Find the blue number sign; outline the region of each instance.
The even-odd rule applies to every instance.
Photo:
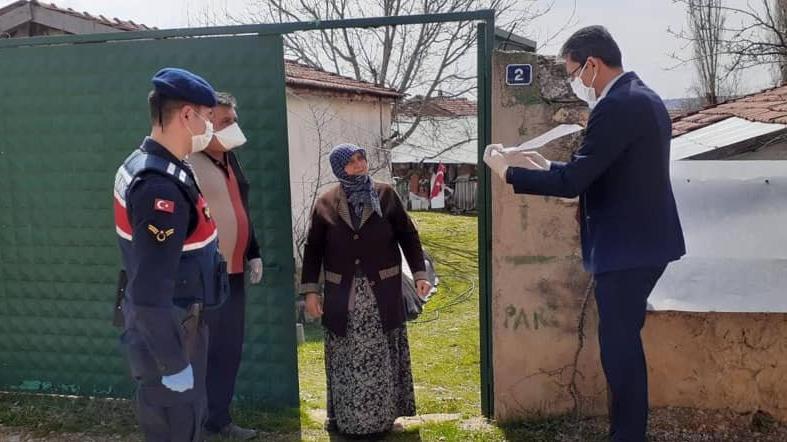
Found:
[[[523,86],[532,84],[532,65],[528,64],[509,64],[506,68],[506,84],[513,86]]]

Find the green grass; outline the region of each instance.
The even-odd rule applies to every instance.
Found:
[[[477,221],[475,217],[465,217],[422,212],[411,214],[418,225],[424,247],[433,255],[440,280],[439,290],[430,301],[418,321],[409,323],[408,328],[418,413],[460,413],[466,417],[479,415],[480,410],[479,333],[477,275]],[[299,366],[302,403],[308,408],[317,409],[325,407],[325,382],[322,331],[318,325],[311,324],[306,327],[307,342],[299,347]]]
[[[60,433],[83,433],[101,435],[107,434],[125,436],[133,439],[137,429],[132,402],[126,400],[41,395],[14,393],[0,393],[0,425],[23,428],[35,435],[41,436]],[[301,421],[308,421],[308,416],[301,416],[299,409],[293,409],[273,412],[243,407],[234,407],[233,412],[234,419],[242,425],[254,428],[264,428],[267,435],[285,435],[298,434]]]
[[[409,332],[418,409],[419,414],[440,413],[460,413],[466,417],[480,415],[480,351],[479,347],[477,221],[476,217],[462,217],[431,213],[414,213],[413,217],[417,222],[425,249],[432,255],[440,282],[437,292],[430,301],[418,322],[409,324]]]
[[[429,302],[418,321],[408,323],[408,329],[418,414],[449,413],[461,414],[462,420],[423,425],[401,434],[391,434],[385,441],[554,441],[561,435],[575,433],[576,421],[567,417],[498,426],[486,424],[480,417],[480,366],[478,296],[477,218],[415,211],[411,216],[417,224],[424,247],[433,257],[440,282],[438,291]],[[319,325],[307,324],[305,328],[306,342],[299,347],[299,363],[301,400],[303,408],[311,410],[325,409],[325,376],[323,352],[323,331]],[[322,423],[310,418],[311,422],[304,422],[304,427],[315,431],[304,430],[304,440],[329,441],[327,434],[317,430]],[[582,439],[589,441],[598,440],[599,435],[584,430]],[[468,426],[462,422],[481,422]]]
[[[23,427],[31,430],[36,434],[83,432],[94,432],[100,434],[113,434],[126,435],[135,431],[136,423],[131,406],[129,401],[117,400],[98,400],[94,399],[7,393],[0,393],[0,424],[15,427]]]
[[[140,442],[141,436],[138,432],[130,401],[8,393],[0,393],[0,440],[4,434],[3,426],[20,429],[28,436],[50,440],[60,440],[59,434],[76,433],[96,436],[107,435],[117,436],[117,440]],[[481,423],[481,428],[464,428],[461,421],[425,425],[411,429],[403,433],[391,434],[385,441],[550,441],[555,440],[558,434],[565,434],[566,422],[558,419],[549,421],[514,425],[507,427],[497,427]],[[305,408],[274,413],[239,407],[232,410],[236,421],[241,425],[261,429],[259,440],[272,441],[331,441],[329,435],[322,430],[322,425],[311,418]],[[596,438],[587,438],[583,440],[603,440]]]
[[[413,213],[425,247],[433,256],[441,282],[438,290],[417,322],[408,323],[418,414],[459,413],[461,420],[420,426],[403,433],[390,435],[386,441],[550,441],[568,432],[573,425],[565,418],[498,427],[486,424],[480,417],[479,333],[477,275],[477,218],[431,213]],[[123,440],[136,441],[140,440],[130,401],[9,394],[0,393],[0,427],[19,427],[35,435],[42,435],[74,432],[101,435],[119,435]],[[323,431],[319,412],[325,408],[325,376],[323,352],[323,332],[320,326],[314,324],[305,326],[306,342],[298,347],[301,400],[301,409],[274,413],[237,406],[233,412],[238,424],[264,430],[258,440],[275,441],[330,441],[329,435]],[[583,439],[596,440],[592,436]]]

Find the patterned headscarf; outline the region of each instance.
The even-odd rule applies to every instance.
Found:
[[[367,158],[365,149],[356,145],[348,144],[339,144],[333,148],[330,154],[330,162],[334,173],[341,185],[355,214],[360,218],[363,213],[364,206],[369,205],[380,217],[382,214],[379,197],[373,186],[373,181],[368,174],[352,176],[346,173],[345,168],[354,154],[361,152],[364,158]]]

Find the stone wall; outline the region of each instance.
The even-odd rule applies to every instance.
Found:
[[[606,384],[598,358],[596,302],[587,288],[591,278],[582,268],[575,200],[547,197],[514,195],[509,185],[493,175],[492,190],[492,263],[493,367],[496,419],[503,421],[570,412],[576,408],[588,415],[606,413]],[[679,406],[701,408],[728,408],[742,412],[761,410],[787,421],[787,314],[649,312],[643,336],[649,364],[651,405],[656,406]],[[521,52],[496,52],[493,59],[492,114],[492,142],[510,145],[532,138],[559,124],[587,121],[587,105],[576,100],[567,85],[564,67],[554,59]],[[505,67],[512,63],[531,63],[534,67],[533,86],[506,86]],[[567,160],[580,141],[579,135],[558,140],[544,147],[540,153],[552,160]]]
[[[493,347],[495,414],[498,419],[506,420],[542,414],[560,413],[575,407],[575,397],[579,405],[591,413],[605,408],[605,385],[597,356],[598,348],[594,333],[590,333],[576,364],[578,320],[590,277],[582,270],[576,200],[514,195],[510,186],[493,176],[493,259]],[[497,52],[493,59],[492,142],[514,145],[545,132],[557,124],[584,122],[587,117],[587,106],[574,98],[566,82],[564,68],[553,59],[520,52]],[[513,63],[531,63],[534,68],[534,81],[532,86],[507,86],[505,82],[505,66]],[[554,141],[541,150],[548,159],[567,161],[579,140],[579,135]],[[595,329],[595,314],[587,315],[586,331]],[[587,390],[599,393],[585,399],[581,395]],[[596,305],[592,302],[588,306],[593,312]]]

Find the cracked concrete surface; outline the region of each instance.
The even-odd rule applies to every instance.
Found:
[[[495,403],[495,417],[502,421],[546,414],[566,413],[576,408],[571,385],[574,378],[579,412],[586,415],[606,413],[606,385],[598,357],[596,302],[589,302],[584,326],[584,343],[574,364],[578,346],[578,322],[589,277],[582,269],[575,201],[555,198],[514,195],[510,187],[493,175],[492,182],[493,243],[492,270],[493,352]],[[677,406],[704,409],[730,409],[741,413],[761,410],[787,422],[787,314],[649,312],[643,336],[649,365],[651,403],[655,407]],[[544,132],[556,124],[583,121],[587,116],[586,107],[566,99],[567,86],[554,67],[544,68],[544,61],[531,54],[506,52],[495,54],[493,62],[492,109],[492,142],[513,145]],[[536,85],[527,91],[505,87],[505,66],[512,63],[530,63],[537,66]],[[568,160],[577,139],[561,139],[544,147],[540,152],[551,160]],[[549,315],[549,321],[537,321],[545,314]],[[545,68],[549,74],[539,78]]]
[[[654,312],[650,312],[643,333],[649,365],[650,396],[653,406],[700,406],[704,408],[728,408],[740,412],[763,410],[783,421],[787,421],[787,314]]]
[[[559,413],[576,408],[589,415],[605,409],[605,396],[587,393],[605,392],[606,388],[597,358],[595,303],[589,300],[584,326],[586,338],[580,347],[578,340],[578,323],[590,277],[582,271],[575,201],[558,198],[528,197],[517,196],[498,177],[493,177],[493,313],[493,334],[496,419],[507,420],[545,413]],[[519,53],[496,54],[493,84],[493,142],[511,145],[521,142],[523,132],[532,137],[553,127],[556,121],[574,122],[587,113],[586,108],[570,98],[571,94],[556,67],[548,69],[549,75],[542,79],[536,72],[538,87],[549,89],[543,94],[552,102],[559,97],[568,103],[554,105],[544,100],[537,102],[507,97],[508,89],[498,74],[509,63],[529,63],[544,65],[544,59],[535,62],[532,56]],[[575,138],[557,140],[541,150],[543,154],[553,160],[569,160]],[[533,319],[548,312],[550,320],[535,328]],[[528,95],[518,91],[517,96]]]

